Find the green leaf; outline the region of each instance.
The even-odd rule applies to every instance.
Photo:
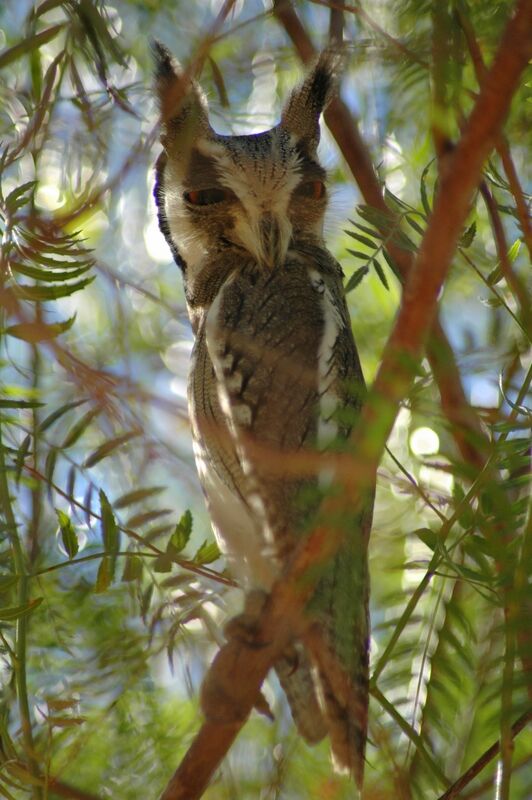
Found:
[[[108,555],[115,556],[119,552],[120,546],[120,534],[112,508],[104,491],[100,490],[99,494],[101,519],[102,538],[105,551]]]
[[[77,554],[79,550],[78,538],[76,532],[69,516],[60,509],[56,508],[56,512],[59,523],[63,545],[70,559],[74,558]]]
[[[82,290],[92,283],[95,278],[91,277],[77,282],[73,284],[65,284],[61,286],[33,286],[22,284],[17,284],[16,288],[18,293],[23,299],[31,301],[44,301],[57,299],[70,296],[75,293]]]
[[[431,215],[432,211],[428,198],[426,186],[426,180],[428,172],[430,168],[433,163],[434,159],[432,159],[423,170],[420,181],[420,194],[422,203],[425,213],[427,217]]]
[[[395,276],[402,284],[404,281],[403,277],[395,262],[386,249],[383,249],[381,252],[385,260]]]
[[[87,525],[91,528],[92,520],[92,499],[94,487],[92,483],[88,482],[84,496],[83,505],[85,508],[85,517]]]
[[[76,423],[72,427],[67,434],[61,446],[62,449],[66,449],[76,443],[91,423],[101,412],[101,407],[98,406],[91,409]]]
[[[75,490],[76,475],[77,475],[76,467],[73,463],[69,470],[66,491],[67,496],[72,500],[74,498]]]
[[[5,329],[5,333],[14,337],[31,343],[35,343],[52,339],[71,328],[77,315],[74,316],[65,321],[51,324],[47,324],[39,322],[29,323],[22,323],[11,326]]]
[[[45,404],[41,402],[30,400],[18,400],[6,399],[2,398],[0,401],[0,409],[5,408],[18,408],[22,409],[31,408],[36,408],[43,407]]]
[[[49,496],[51,496],[52,490],[53,477],[57,459],[58,451],[56,448],[51,448],[48,453],[45,462],[45,475],[48,485],[48,490]]]
[[[522,244],[521,240],[517,239],[512,245],[508,251],[508,257],[511,262],[514,262],[518,255]]]
[[[187,545],[191,535],[193,522],[192,516],[190,510],[186,509],[178,522],[172,535],[168,543],[167,552],[173,554],[179,554]]]
[[[375,250],[378,246],[379,243],[370,239],[367,237],[354,232],[355,231],[345,230],[344,232],[349,236],[354,239],[365,245],[372,250]]]
[[[461,485],[456,480],[453,485],[452,493],[458,520],[459,523],[464,530],[467,530],[473,526],[475,521],[475,513],[471,506],[470,502],[464,502],[466,495]]]
[[[412,219],[410,215],[406,215],[405,220],[406,218],[406,222],[420,235],[423,236],[425,232],[423,228],[413,219]]]
[[[87,402],[87,398],[70,402],[62,406],[53,412],[48,416],[45,419],[39,426],[39,433],[43,433],[57,421],[62,416],[66,413],[82,404]]]
[[[215,541],[209,541],[205,540],[194,555],[192,560],[199,565],[205,565],[216,561],[221,555],[218,545]]]
[[[7,608],[0,608],[0,620],[7,621],[12,621],[29,615],[41,604],[43,599],[42,597],[38,597],[26,604]]]
[[[104,556],[101,561],[98,570],[94,592],[97,593],[104,593],[111,584],[113,575],[111,564],[111,560],[108,556]]]
[[[39,253],[39,259],[43,258],[42,251],[77,259],[71,263],[73,267],[78,267],[80,256],[87,260],[92,252],[92,250],[83,246],[82,242],[78,239],[79,231],[74,232],[66,235],[56,235],[53,241],[39,236],[27,229],[23,229],[21,233],[29,249],[22,247],[21,251],[29,256],[35,253]],[[66,269],[67,267],[63,261],[59,262],[47,259],[41,262],[46,263],[55,268],[59,266]],[[85,261],[82,263],[89,263],[89,261]]]
[[[60,23],[32,36],[26,37],[18,44],[4,51],[0,55],[0,70],[13,61],[31,52],[36,49],[39,49],[53,38],[65,27],[65,23]]]
[[[346,248],[347,252],[353,256],[360,259],[365,260],[363,261],[368,262],[369,258],[369,254],[366,252],[359,251],[353,250],[349,248]]]
[[[74,279],[85,273],[91,268],[92,264],[81,266],[74,263],[72,265],[75,269],[55,271],[52,269],[43,269],[20,262],[11,260],[10,265],[11,269],[15,272],[40,281],[48,282],[62,282]],[[39,253],[33,255],[34,259],[40,263],[46,259]],[[65,266],[58,262],[52,262],[57,266]]]
[[[33,180],[22,184],[9,193],[5,201],[5,205],[12,215],[21,205],[26,204],[30,199],[29,195],[25,197],[24,196],[29,190],[33,190],[37,183],[37,181]]]
[[[147,511],[143,511],[127,519],[126,527],[131,528],[137,528],[147,524],[165,515],[173,513],[173,509],[152,509]],[[153,533],[154,532],[150,531],[150,538]]]
[[[460,239],[459,246],[465,249],[470,247],[475,237],[476,233],[476,223],[474,220],[469,227],[465,231],[462,235]]]
[[[500,266],[498,265],[490,272],[486,280],[488,285],[493,286],[500,282],[503,277],[503,273]]]
[[[364,277],[369,272],[369,268],[367,265],[358,269],[352,274],[347,283],[345,287],[345,292],[348,293],[354,289],[360,284]]]
[[[386,212],[368,205],[362,204],[357,207],[357,212],[360,217],[374,226],[382,233],[384,231],[388,231],[397,224],[395,214],[390,210]]]
[[[166,573],[171,572],[173,564],[172,558],[166,553],[160,555],[154,560],[153,567],[154,572],[159,573]]]
[[[24,464],[25,459],[29,452],[31,441],[31,436],[29,433],[24,439],[19,448],[17,454],[15,461],[15,478],[17,486],[19,485],[20,478]]]
[[[143,567],[142,559],[139,556],[131,555],[125,558],[125,564],[121,580],[124,582],[128,582],[138,580],[142,577]]]
[[[390,233],[390,241],[398,247],[409,252],[413,253],[417,252],[417,247],[414,242],[410,239],[406,233],[398,228],[394,231]]]
[[[389,285],[386,277],[381,265],[376,258],[372,258],[371,261],[379,278],[384,286],[386,290],[389,290]]]
[[[396,195],[394,194],[385,186],[384,189],[384,198],[388,205],[396,208],[398,213],[402,215],[407,211],[414,210],[409,204],[402,200]]]
[[[375,229],[361,224],[352,220],[349,220],[353,226],[364,233],[368,234],[372,239],[383,239],[382,233]]]
[[[114,509],[120,509],[144,500],[165,490],[166,487],[162,486],[157,486],[153,487],[148,487],[134,490],[123,495],[114,501]]]
[[[23,249],[22,252],[31,261],[36,261],[40,266],[45,267],[55,276],[59,274],[63,274],[68,277],[64,279],[72,279],[94,267],[95,261],[91,254],[92,251],[79,250],[73,251],[71,247],[67,247],[62,254],[63,257],[59,259],[56,256],[60,254],[54,252],[52,256],[46,255],[42,250],[36,251]],[[44,243],[44,247],[48,248],[48,243]]]
[[[414,534],[430,549],[434,552],[437,548],[440,538],[437,533],[428,528],[422,528],[415,531],[414,530]]]
[[[149,609],[153,595],[154,589],[154,583],[150,583],[146,590],[143,593],[141,598],[140,609],[141,616],[144,621],[147,613]]]
[[[140,431],[137,430],[128,432],[106,442],[99,446],[92,454],[88,456],[83,465],[84,467],[88,468],[93,466],[102,460],[124,444],[128,442],[139,435]]]

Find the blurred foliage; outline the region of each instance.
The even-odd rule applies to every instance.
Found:
[[[214,545],[193,466],[184,393],[190,338],[180,276],[156,228],[151,191],[158,147],[151,84],[150,38],[160,38],[185,62],[205,41],[222,6],[217,0],[192,4],[165,0],[49,0],[8,2],[0,6],[0,226],[1,230],[0,635],[2,695],[0,709],[0,797],[42,799],[75,794],[74,785],[95,797],[155,797],[167,781],[198,727],[197,689],[220,635],[219,626],[241,603]],[[532,566],[532,531],[529,501],[530,421],[530,273],[512,186],[496,153],[485,172],[485,192],[473,206],[442,300],[442,316],[469,396],[490,439],[489,467],[477,475],[461,460],[426,363],[400,413],[381,467],[372,547],[373,689],[365,798],[435,799],[495,742],[528,707],[524,661],[532,659],[530,631],[531,598],[525,594]],[[368,381],[373,377],[400,299],[400,289],[385,249],[387,237],[414,253],[424,232],[438,182],[431,131],[454,140],[479,91],[465,29],[470,30],[489,65],[512,6],[511,2],[383,0],[346,6],[345,33],[351,55],[343,86],[344,99],[355,112],[401,226],[385,224],[361,199],[327,132],[321,146],[334,189],[328,240],[345,269],[354,329]],[[281,100],[300,72],[293,50],[266,1],[239,2],[212,38],[202,76],[220,132],[258,131],[274,124]],[[348,798],[352,791],[345,779],[331,774],[327,744],[309,750],[295,735],[277,686],[266,686],[277,720],[250,719],[206,798]],[[525,181],[528,101],[525,81],[514,101],[506,132],[518,177]],[[532,795],[532,734],[525,730],[516,738],[510,785],[503,797],[521,800]],[[296,8],[317,46],[323,46],[330,13],[326,3],[299,2]],[[495,760],[459,796],[473,798],[492,797]],[[486,196],[503,226],[505,261],[496,246]]]

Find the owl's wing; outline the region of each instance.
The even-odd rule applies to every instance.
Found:
[[[334,419],[338,405],[356,410],[361,399],[348,394],[349,384],[363,386],[359,363],[350,328],[339,276],[302,259],[266,273],[251,263],[227,280],[207,314],[206,343],[215,370],[220,403],[240,459],[246,482],[244,493],[264,534],[265,558],[277,558],[280,568],[319,505],[320,491],[317,478],[291,478],[283,471],[283,462],[291,452],[319,447],[339,431]],[[367,700],[367,581],[365,543],[361,548],[361,537],[353,537],[329,566],[312,600],[312,607],[322,622],[332,653],[357,684],[356,691],[362,698],[362,712],[352,721],[353,704],[333,686],[321,668],[321,695],[336,761],[360,777],[363,763]]]
[[[317,294],[301,269],[281,270],[264,273],[252,267],[240,271],[226,282],[209,311],[206,326],[206,341],[217,379],[219,401],[235,443],[247,481],[247,499],[280,559],[294,544],[290,539],[301,520],[295,520],[293,498],[299,481],[287,481],[280,473],[282,453],[298,450],[314,439],[317,426],[317,411],[319,404],[319,389],[317,377],[322,318]],[[263,448],[263,454],[253,454],[253,442]]]

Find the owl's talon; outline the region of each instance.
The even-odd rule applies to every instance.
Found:
[[[246,596],[243,612],[229,620],[224,627],[224,634],[227,640],[235,640],[251,648],[256,649],[267,646],[269,642],[262,641],[259,637],[259,631],[258,620],[268,598],[267,593],[260,590],[252,590]]]

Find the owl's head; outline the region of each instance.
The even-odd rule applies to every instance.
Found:
[[[289,249],[306,243],[321,244],[327,196],[325,171],[318,161],[317,150],[320,135],[319,118],[334,91],[339,57],[330,51],[323,53],[302,84],[292,92],[283,109],[279,124],[270,130],[258,134],[234,136],[217,134],[210,125],[206,100],[200,88],[182,68],[165,47],[157,43],[155,48],[156,64],[156,87],[161,113],[163,152],[158,161],[155,194],[159,215],[159,223],[177,262],[189,277],[197,275],[207,260],[232,252],[243,258],[251,258],[266,269],[283,266]]]

